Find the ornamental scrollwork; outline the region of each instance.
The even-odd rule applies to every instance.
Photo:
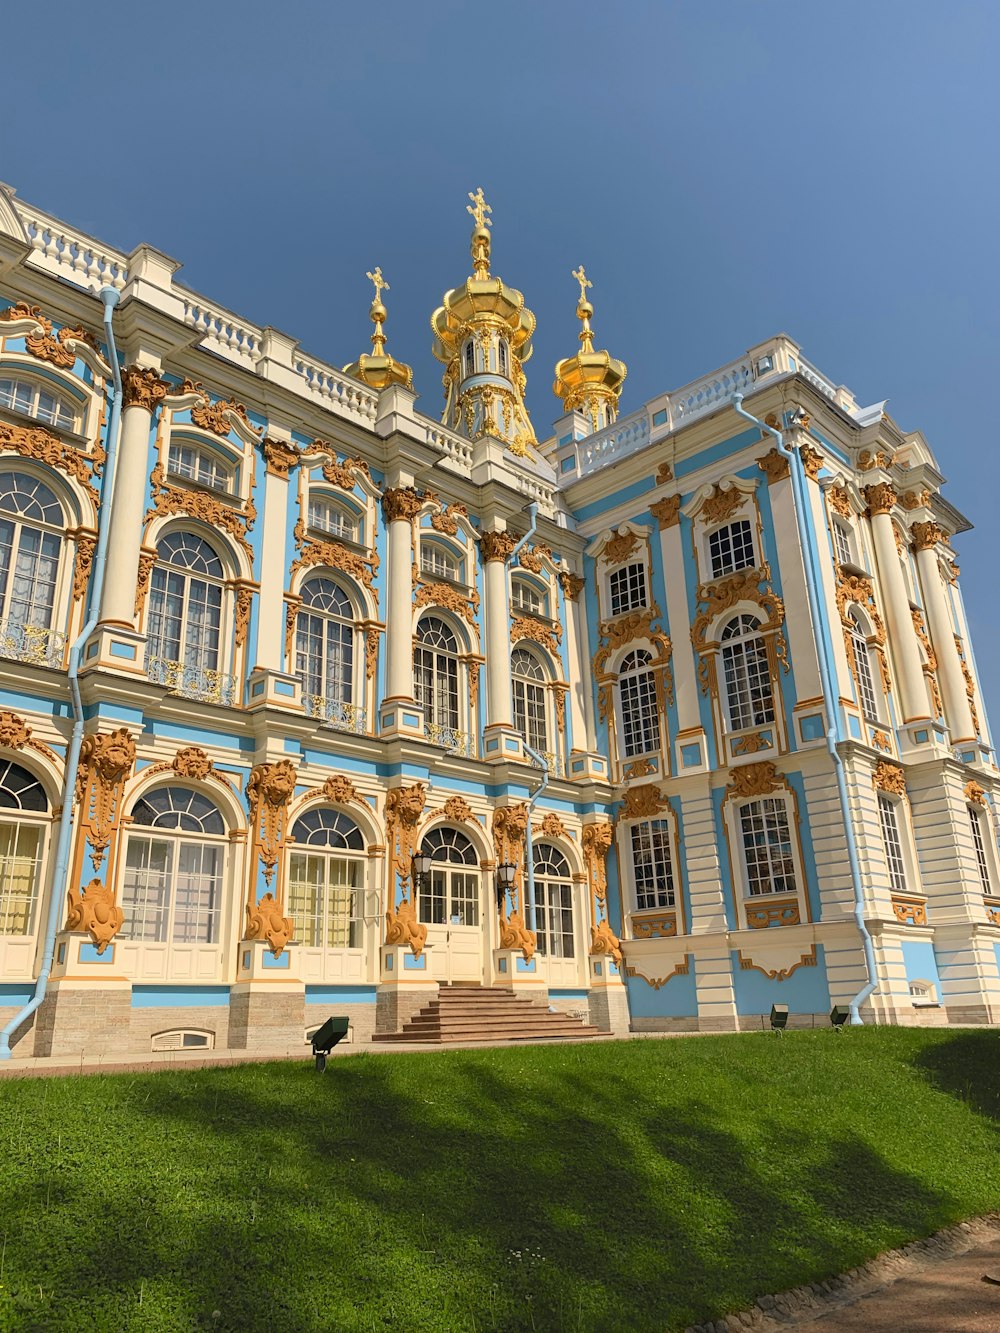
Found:
[[[121,907],[117,904],[113,888],[94,878],[84,888],[69,889],[67,896],[67,913],[64,930],[89,933],[99,955],[103,954],[124,923],[124,913]]]
[[[396,787],[387,792],[385,806],[385,820],[392,867],[400,882],[404,897],[407,895],[416,843],[418,825],[426,803],[427,788],[423,782],[417,782],[407,786]]]
[[[736,512],[745,505],[748,494],[735,485],[725,487],[720,483],[715,483],[711,494],[701,504],[701,517],[709,523],[723,523],[731,519]]]
[[[604,918],[596,925],[591,927],[591,955],[606,955],[618,969],[622,968],[623,954],[619,937],[613,931],[608,920]]]
[[[246,799],[253,830],[254,848],[263,865],[265,882],[270,884],[274,876],[281,846],[285,838],[288,803],[294,791],[296,778],[295,770],[290,761],[282,760],[273,763],[263,763],[253,767],[247,784]]]
[[[122,401],[125,408],[138,407],[153,416],[172,387],[162,378],[156,369],[134,364],[125,368],[122,373]]]
[[[558,578],[565,597],[569,600],[577,601],[586,584],[585,578],[564,569],[559,572]]]
[[[244,936],[248,940],[262,939],[267,943],[273,955],[278,958],[294,934],[294,924],[291,918],[285,916],[281,904],[272,892],[266,892],[258,902],[248,902],[246,906],[247,917]]]
[[[537,575],[542,575],[544,571],[543,560],[551,560],[552,554],[551,549],[541,543],[530,548],[525,548],[519,553],[518,560],[521,567]]]
[[[873,485],[865,486],[862,492],[872,516],[889,514],[896,503],[898,498],[894,489],[889,483],[883,482]]]
[[[627,530],[615,534],[605,542],[602,553],[604,559],[607,564],[621,564],[639,548],[639,538],[634,532]]]
[[[288,478],[291,468],[298,463],[300,456],[300,451],[294,444],[284,441],[267,438],[262,442],[262,449],[265,460],[267,473],[284,480]]]
[[[235,621],[235,647],[240,647],[245,643],[248,631],[253,597],[253,587],[241,582],[237,587],[236,592],[234,617]]]
[[[0,747],[17,750],[28,748],[33,750],[50,760],[56,760],[55,752],[43,742],[33,739],[32,730],[20,716],[10,710],[0,710]]]
[[[659,607],[655,604],[643,611],[636,611],[602,622],[599,626],[601,642],[593,660],[594,672],[599,674],[603,671],[608,658],[614,652],[639,639],[647,639],[656,646],[661,664],[669,663],[672,655],[671,639],[654,623],[661,614]]]
[[[669,808],[669,804],[657,784],[644,784],[628,788],[625,793],[619,819],[623,821],[652,817]]]
[[[931,549],[940,542],[944,540],[944,530],[936,523],[931,521],[914,523],[911,528],[912,546],[915,552]]]
[[[0,421],[0,450],[13,450],[22,456],[36,460],[63,472],[80,483],[96,506],[99,494],[93,484],[94,462],[71,447],[63,444],[54,434],[40,426],[20,426]]]
[[[528,639],[542,646],[555,657],[559,659],[561,652],[562,626],[554,621],[550,626],[531,616],[522,616],[513,620],[510,629],[510,640],[512,644],[524,639]]]
[[[378,592],[374,585],[374,578],[380,562],[378,554],[374,549],[365,557],[351,550],[339,540],[325,541],[306,541],[297,557],[291,564],[290,573],[295,574],[299,569],[322,565],[341,570],[359,582],[378,599]],[[298,525],[295,536],[299,535]]]
[[[120,728],[106,735],[91,734],[85,737],[81,746],[75,796],[80,822],[91,848],[91,858],[95,871],[99,871],[119,817],[122,789],[135,761],[136,751],[135,742],[126,728]]]
[[[261,432],[253,427],[249,419],[246,407],[234,399],[212,401],[201,385],[189,385],[186,380],[183,388],[202,393],[202,401],[191,408],[190,415],[194,424],[220,437],[228,437],[231,427],[231,416],[238,417],[247,429],[255,435]]]
[[[475,818],[473,810],[463,796],[455,796],[449,797],[442,808],[441,812],[449,821],[461,823]]]
[[[536,933],[527,929],[519,910],[513,909],[509,914],[501,913],[500,920],[500,948],[508,950],[520,949],[525,961],[530,961],[537,948],[537,938]]]
[[[790,476],[790,464],[788,459],[775,448],[772,448],[764,457],[758,460],[758,468],[766,475],[768,484],[772,485]]]
[[[892,795],[903,797],[907,795],[904,771],[902,767],[885,759],[879,760],[874,770],[872,779],[874,788]]]
[[[431,526],[437,532],[453,537],[457,535],[459,523],[459,518],[468,518],[468,508],[462,504],[454,503],[445,506],[431,516]]]
[[[409,946],[415,959],[420,957],[426,944],[428,929],[426,924],[418,922],[414,903],[404,897],[396,909],[389,908],[386,912],[386,944]]]
[[[480,545],[481,555],[483,563],[506,562],[509,558],[517,542],[513,535],[505,531],[486,531],[481,534]]]
[[[514,881],[510,891],[510,896],[513,907],[517,908],[523,880],[525,841],[529,813],[526,801],[500,808],[493,813],[492,835],[497,865],[508,863],[515,865]]]
[[[78,530],[73,533],[66,533],[75,540],[76,552],[73,571],[72,595],[73,601],[79,601],[85,594],[89,580],[97,542],[97,534],[88,531]]]
[[[246,535],[252,529],[256,514],[251,498],[246,500],[241,511],[219,499],[201,492],[190,491],[169,485],[162,462],[157,462],[150,476],[152,505],[145,515],[146,524],[158,516],[185,514],[222,529],[238,543],[252,564],[253,552]]]
[[[613,840],[613,829],[610,823],[587,824],[583,829],[582,840],[583,853],[592,899],[598,906],[597,914],[599,918],[603,917],[606,909],[607,887],[607,859]]]
[[[346,804],[352,802],[360,802],[361,799],[353,783],[344,774],[337,774],[324,781],[320,790],[326,799],[337,804]]]
[[[692,646],[702,659],[699,668],[700,687],[703,694],[708,692],[709,682],[705,656],[707,652],[706,635],[709,627],[718,616],[744,602],[755,603],[767,618],[759,627],[762,633],[775,635],[776,658],[788,672],[787,650],[781,630],[785,617],[783,600],[770,589],[771,570],[766,561],[759,568],[740,571],[721,579],[700,585],[698,589],[698,610],[690,630]]]
[[[62,327],[56,336],[52,335],[53,321],[42,313],[39,306],[31,306],[24,302],[20,302],[0,313],[0,321],[33,320],[42,330],[25,334],[25,349],[33,356],[63,369],[71,369],[75,363],[76,351],[69,344],[74,341],[84,342],[95,351],[98,351],[96,339],[81,327]]]
[[[817,481],[825,463],[823,455],[809,443],[805,443],[798,449],[806,476],[813,481]]]
[[[659,530],[664,530],[678,525],[680,520],[680,513],[682,498],[681,494],[675,494],[650,504],[650,513],[657,519]]]
[[[927,488],[920,490],[911,490],[906,492],[901,496],[900,501],[902,508],[909,511],[919,508],[927,507],[930,504],[931,494]]]
[[[964,795],[967,801],[986,807],[986,791],[979,783],[974,780],[970,780],[964,787]]]
[[[214,768],[213,760],[201,747],[189,746],[177,751],[170,762],[155,764],[143,771],[143,777],[148,778],[161,773],[170,772],[183,779],[201,781],[212,779],[232,789],[232,779],[227,775]]]
[[[465,619],[470,625],[474,625],[480,602],[479,593],[473,589],[471,597],[467,596],[457,587],[444,583],[420,583],[414,597],[414,606],[419,608],[429,605],[449,610]]]
[[[837,514],[846,519],[851,518],[853,513],[850,496],[846,488],[839,486],[832,486],[827,492],[829,504]]]
[[[801,955],[799,961],[786,968],[768,969],[756,963],[749,957],[744,957],[741,951],[737,951],[737,957],[741,970],[747,971],[754,970],[761,972],[768,980],[783,981],[787,979],[802,966],[809,967],[817,966],[818,960],[815,943],[808,953]]]
[[[774,762],[765,760],[747,764],[730,770],[730,780],[727,786],[727,796],[739,800],[768,795],[774,791],[784,786],[784,781],[778,773]]]
[[[381,504],[386,523],[404,520],[411,522],[419,513],[425,501],[425,497],[420,494],[412,487],[402,487],[387,490],[382,494]]]

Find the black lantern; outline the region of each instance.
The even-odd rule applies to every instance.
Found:
[[[497,868],[496,880],[497,884],[497,896],[502,911],[505,907],[507,896],[513,887],[517,871],[516,864],[509,862],[503,862]]]
[[[414,856],[412,862],[412,867],[414,878],[418,885],[422,887],[425,883],[430,873],[431,859],[431,855],[422,850],[418,850]]]

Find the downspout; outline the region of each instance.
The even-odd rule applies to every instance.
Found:
[[[877,987],[875,958],[871,937],[865,922],[863,882],[844,766],[838,743],[845,741],[835,687],[835,669],[821,612],[822,598],[818,544],[813,526],[803,462],[799,451],[785,445],[782,432],[743,409],[741,393],[731,399],[736,412],[774,438],[778,452],[789,461],[799,542],[804,556],[808,603],[814,639],[816,643],[824,705],[827,719],[826,744],[834,767],[845,833],[854,898],[854,915],[864,948],[867,982],[849,1004],[851,1025],[863,1025],[859,1008]]]
[[[107,451],[101,487],[97,542],[89,591],[89,609],[86,622],[70,650],[68,672],[73,718],[73,727],[67,753],[64,780],[64,792],[42,962],[33,997],[0,1031],[0,1060],[11,1059],[10,1037],[41,1005],[45,998],[54,955],[55,940],[63,907],[73,823],[73,800],[84,728],[84,712],[78,682],[79,668],[84,647],[97,624],[105,577],[112,497],[116,467],[122,399],[122,385],[112,325],[112,313],[120,299],[119,291],[106,285],[97,293],[104,306],[103,320],[113,381],[107,437]]]
[[[529,756],[542,770],[542,781],[528,802],[528,814],[525,837],[526,882],[526,928],[534,932],[536,911],[533,859],[533,842],[531,822],[532,813],[538,800],[549,781],[549,765],[544,756],[532,748],[524,741],[524,749]],[[508,563],[512,562],[530,539],[534,536],[537,526],[538,503],[532,502],[527,507],[529,522],[528,529],[515,545],[508,559]]]

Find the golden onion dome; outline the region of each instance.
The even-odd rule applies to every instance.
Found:
[[[579,410],[589,413],[595,431],[612,422],[616,416],[621,389],[627,374],[627,366],[605,350],[595,351],[590,323],[594,310],[585,293],[592,285],[581,265],[572,275],[580,285],[580,298],[575,312],[582,326],[579,338],[581,349],[576,355],[563,359],[556,365],[553,392],[563,401],[566,411]]]
[[[357,360],[343,368],[345,373],[361,381],[373,389],[379,390],[391,384],[399,384],[408,389],[412,389],[413,376],[411,367],[396,360],[385,351],[386,337],[382,329],[388,312],[381,300],[381,290],[389,290],[389,285],[383,278],[380,267],[376,267],[374,273],[368,271],[367,276],[375,285],[375,297],[368,313],[375,327],[371,339],[374,352],[361,354]]]

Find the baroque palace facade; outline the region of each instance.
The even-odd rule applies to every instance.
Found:
[[[555,434],[538,442],[523,397],[535,321],[521,294],[491,273],[488,205],[472,194],[472,274],[433,313],[434,351],[444,368],[443,420],[417,413],[410,369],[387,353],[382,273],[375,269],[372,350],[342,371],[311,358],[276,328],[256,328],[177,283],[175,262],[148,246],[117,254],[0,188],[0,1015],[13,1055],[131,1054],[184,1047],[294,1049],[330,1012],[349,1014],[355,1041],[398,1031],[441,985],[460,982],[516,989],[610,1031],[760,1028],[775,1002],[806,1024],[855,1001],[866,1022],[996,1022],[1000,1016],[1000,903],[995,766],[950,539],[969,525],[941,495],[942,478],[927,442],[826,379],[780,334],[697,382],[617,417],[625,365],[594,346],[587,276],[578,269],[580,350],[557,365]]]

